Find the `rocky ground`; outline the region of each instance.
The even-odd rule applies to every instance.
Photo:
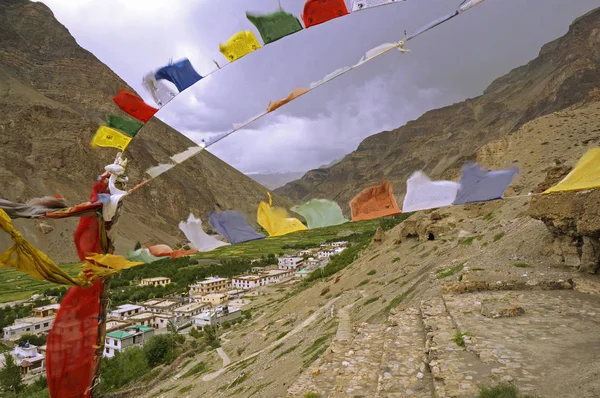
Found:
[[[547,226],[543,221],[530,217],[532,200],[541,200],[529,192],[537,192],[558,162],[568,171],[588,148],[598,145],[600,137],[600,101],[593,95],[582,104],[529,122],[514,134],[484,146],[477,154],[477,161],[490,168],[499,168],[518,160],[522,170],[503,200],[420,212],[388,232],[380,232],[358,260],[326,281],[317,282],[304,290],[293,284],[267,288],[252,300],[253,322],[234,327],[227,335],[222,350],[232,362],[223,368],[223,358],[212,353],[196,357],[189,367],[202,360],[211,364],[211,372],[197,377],[164,380],[144,396],[163,397],[231,396],[238,397],[302,397],[311,391],[323,397],[473,397],[479,387],[508,381],[536,397],[600,397],[600,338],[597,332],[600,319],[600,278],[583,265],[580,251],[565,256],[559,232]],[[585,217],[588,235],[600,231],[599,218]],[[562,216],[555,205],[547,208],[556,221]],[[565,217],[571,217],[569,198],[565,198]],[[582,203],[593,209],[593,195]]]

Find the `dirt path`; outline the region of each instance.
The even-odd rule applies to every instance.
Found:
[[[295,335],[315,321],[320,314],[325,311],[339,299],[337,296],[328,302],[317,311],[316,311],[299,325],[294,328],[287,334],[280,339],[275,341],[268,346],[250,355],[245,358],[238,361],[245,361],[254,357],[255,357],[265,351],[273,348],[287,339]],[[210,381],[221,375],[226,369],[227,365],[223,364],[225,365],[217,371],[208,374],[202,377],[202,381]]]

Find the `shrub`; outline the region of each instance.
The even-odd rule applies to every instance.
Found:
[[[143,346],[143,351],[147,362],[150,367],[155,367],[159,365],[172,362],[175,356],[174,349],[175,342],[170,335],[157,335],[150,338]]]
[[[499,240],[503,237],[505,236],[505,232],[501,232],[497,234],[493,237],[493,241],[495,242]]]
[[[370,280],[366,279],[362,281],[356,286],[359,287],[360,287],[365,285],[369,283],[369,281]]]
[[[322,296],[326,295],[330,290],[330,288],[329,287],[325,287],[324,290],[323,288],[320,294]]]
[[[475,398],[537,398],[532,395],[525,395],[521,394],[518,388],[514,385],[507,383],[502,383],[496,386],[488,387],[480,387],[479,391]]]
[[[371,275],[372,275],[376,274],[376,270],[371,270],[366,274],[370,276]]]

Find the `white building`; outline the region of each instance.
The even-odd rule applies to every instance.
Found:
[[[117,351],[122,352],[128,348],[138,346],[142,346],[154,333],[154,329],[151,327],[138,325],[134,325],[121,330],[114,331],[106,334],[104,356],[107,357],[113,357]]]
[[[38,374],[45,372],[45,354],[38,352],[38,347],[27,343],[23,346],[16,346],[14,350],[10,353],[14,357],[16,363],[20,368],[21,375]]]
[[[282,257],[278,258],[278,269],[283,270],[295,270],[301,267],[303,262],[303,257],[292,257],[284,256],[286,257]]]
[[[210,293],[218,293],[227,290],[229,286],[229,280],[227,279],[216,276],[214,277],[207,278],[204,280],[196,283],[190,286],[189,296],[212,294]]]
[[[46,333],[51,330],[55,317],[55,315],[44,317],[30,317],[17,319],[13,325],[4,328],[4,340],[14,340],[25,334],[31,333],[33,334]]]
[[[317,257],[319,259],[329,258],[330,257],[335,254],[334,250],[333,250],[325,249],[327,250],[322,250],[318,252]]]
[[[223,322],[227,321],[231,321],[241,317],[241,310],[232,308],[227,306],[218,307],[217,308],[202,312],[202,313],[193,317],[193,325],[199,330],[203,330],[205,326],[210,325],[221,326]]]
[[[152,278],[147,278],[141,279],[140,284],[140,286],[165,286],[171,283],[171,278],[165,277],[154,277]]]
[[[142,303],[142,307],[143,306],[147,312],[172,314],[174,310],[182,305],[181,301],[176,300],[164,299],[152,299]]]
[[[347,241],[339,241],[337,242],[333,242],[332,241],[331,246],[336,247],[345,247],[349,244],[348,243]]]
[[[150,312],[141,312],[134,315],[127,317],[126,320],[131,324],[124,327],[132,325],[137,325],[144,326],[153,327],[155,316],[155,314]]]
[[[337,248],[330,249],[326,249],[319,251],[317,257],[320,259],[325,259],[331,257],[331,256],[340,254],[341,252],[345,250],[345,247],[335,247]]]
[[[191,317],[199,314],[209,306],[205,303],[201,302],[193,302],[180,307],[179,307],[174,310],[174,315],[182,317]]]
[[[276,284],[293,277],[295,273],[295,270],[274,270],[266,271],[258,275],[239,276],[232,278],[232,286],[237,289],[250,289],[271,284]]]
[[[123,304],[125,305],[118,306],[117,309],[110,311],[108,315],[108,318],[120,319],[124,319],[133,315],[143,312],[143,307],[138,305],[128,304]]]

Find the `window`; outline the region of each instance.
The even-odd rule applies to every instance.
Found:
[[[40,329],[40,325],[38,324],[39,325],[35,325],[35,330],[39,330]]]
[[[110,349],[108,348],[105,349],[106,354],[109,354],[110,353]]]
[[[42,325],[46,328],[47,327],[49,327],[49,322],[47,322]]]

